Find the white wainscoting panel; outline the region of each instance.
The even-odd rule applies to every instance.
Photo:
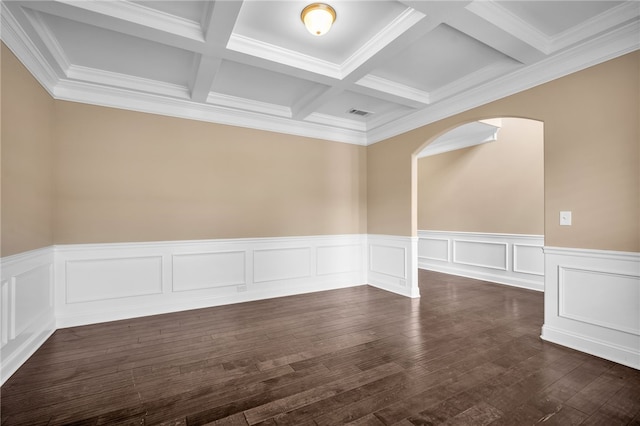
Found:
[[[368,235],[368,284],[409,297],[420,297],[417,276],[417,262],[418,238],[382,235]]]
[[[583,269],[559,266],[559,287],[558,291],[559,303],[559,316],[591,324],[640,335],[640,286],[637,276],[602,271],[591,269]]]
[[[640,253],[634,253],[579,249],[545,247],[545,321],[542,332],[543,339],[579,350],[635,368],[640,369]]]
[[[543,247],[538,245],[520,244],[515,243],[512,244],[513,250],[513,271],[517,273],[527,274],[540,276],[544,276],[544,258]]]
[[[253,256],[254,260],[254,283],[273,281],[286,280],[309,277],[311,273],[311,249],[309,245],[308,247],[284,248],[277,248],[254,250]]]
[[[162,256],[145,256],[141,257],[71,260],[67,261],[65,265],[66,271],[66,303],[74,303],[157,294],[162,293]]]
[[[366,235],[331,235],[325,236],[183,241],[149,243],[56,245],[56,317],[58,327],[65,327],[262,299],[366,284],[365,250]]]
[[[453,239],[453,262],[459,264],[507,271],[508,256],[507,252],[509,244],[501,242],[492,242]]]
[[[172,255],[173,278],[173,291],[185,291],[220,287],[246,285],[246,253],[242,251],[230,251],[226,252],[202,253],[191,253]]]
[[[418,231],[418,264],[420,268],[430,270],[541,291],[544,291],[544,257],[543,253],[544,237],[540,235],[502,234],[462,232],[435,231]]]
[[[450,240],[441,238],[420,237],[418,243],[418,253],[421,258],[429,260],[434,260],[442,262],[450,262]]]
[[[54,250],[52,246],[2,258],[1,262],[0,297],[0,339],[1,343],[0,356],[1,361],[0,376],[0,383],[4,383],[44,342],[55,330],[55,320],[53,304],[53,278]]]
[[[343,273],[358,272],[363,265],[362,253],[363,249],[362,245],[355,245],[329,246],[320,246],[317,250],[317,275],[327,275]]]

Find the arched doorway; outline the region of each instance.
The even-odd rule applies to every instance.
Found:
[[[501,117],[461,124],[429,140],[414,153],[414,200],[413,204],[418,242],[416,263],[419,269],[425,269],[541,291],[544,287],[544,139],[543,122],[535,120],[509,117]]]

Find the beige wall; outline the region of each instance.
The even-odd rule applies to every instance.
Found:
[[[410,235],[416,232],[417,203],[412,203],[416,186],[406,184],[412,180],[412,155],[428,141],[448,130],[466,122],[495,117],[511,116],[536,119],[545,122],[545,245],[554,246],[627,251],[640,251],[640,180],[639,176],[640,108],[640,52],[635,52],[489,104],[431,124],[370,146],[368,150],[368,229],[370,233]],[[560,210],[572,210],[573,227],[559,227],[558,218]]]
[[[6,46],[2,43],[1,60],[1,84],[2,88],[1,109],[1,256],[6,256],[51,245],[53,241],[51,220],[52,204],[52,122],[54,102],[48,94],[23,66]]]
[[[358,146],[208,123],[60,101],[56,105],[56,144],[55,153],[56,199],[54,235],[56,243],[86,243],[337,234],[366,233],[366,148]]]
[[[418,229],[425,230],[525,234],[544,234],[544,205],[543,122],[516,118],[503,118],[497,141],[418,159]]]
[[[3,46],[2,77],[2,256],[56,243],[71,243],[358,233],[412,235],[417,229],[417,162],[412,155],[433,138],[458,125],[478,119],[512,116],[542,120],[545,126],[545,243],[551,246],[640,251],[640,177],[639,168],[640,112],[639,51],[364,148],[344,144],[52,100]],[[573,210],[573,227],[558,226],[558,211]],[[55,204],[51,195],[51,171],[55,168]],[[52,141],[56,148],[51,159]],[[50,224],[53,209],[54,227]]]

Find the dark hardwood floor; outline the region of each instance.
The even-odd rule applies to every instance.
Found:
[[[367,286],[58,330],[1,388],[2,425],[117,424],[212,425],[343,425],[430,425],[434,424],[507,425],[640,424],[640,371],[539,340],[543,316],[543,294],[420,270],[421,299],[412,300]]]

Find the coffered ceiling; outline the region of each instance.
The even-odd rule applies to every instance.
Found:
[[[300,12],[309,2],[296,0],[284,1],[70,1],[2,1],[2,39],[54,98],[367,145],[607,60],[640,48],[640,1],[356,1],[330,0],[338,16],[331,31],[320,38],[307,33],[300,19]]]

